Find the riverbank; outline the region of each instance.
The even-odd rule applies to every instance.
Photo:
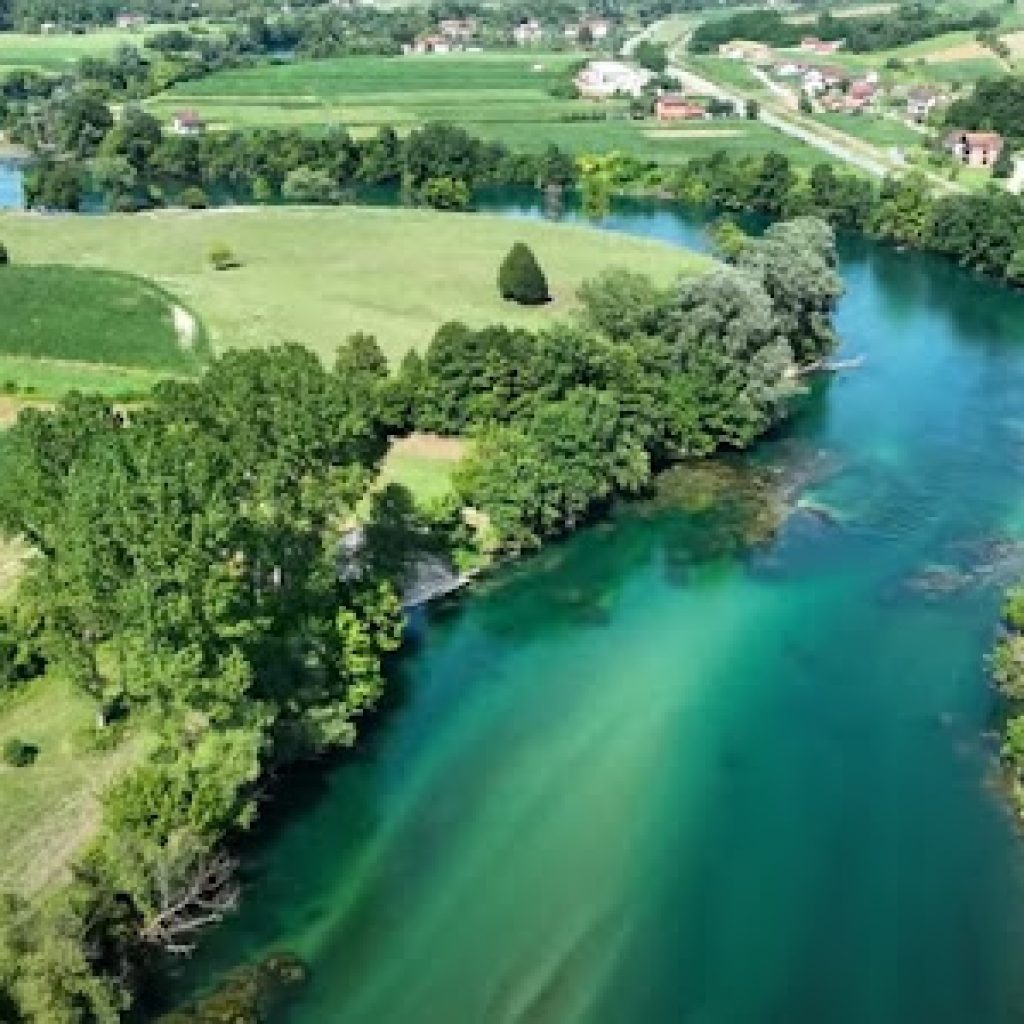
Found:
[[[748,457],[758,466],[822,461],[805,499],[840,516],[842,528],[809,514],[791,517],[773,539],[743,545],[735,504],[627,505],[608,521],[503,570],[459,600],[423,613],[392,703],[365,747],[328,773],[291,782],[246,856],[250,888],[239,915],[212,934],[180,982],[185,994],[276,948],[291,948],[310,965],[309,979],[280,1017],[289,1024],[440,1023],[531,1009],[544,1020],[592,1024],[685,1019],[698,1009],[711,1024],[782,1014],[795,1024],[903,1024],[908,1020],[1012,1024],[1023,1007],[1019,936],[1024,920],[1020,844],[989,779],[995,753],[983,737],[993,706],[980,666],[998,595],[981,579],[946,594],[925,594],[905,583],[986,536],[1021,535],[1018,411],[1024,398],[1024,371],[1015,332],[1022,299],[936,260],[851,239],[842,248],[841,356],[864,353],[862,369],[816,383],[800,416]],[[665,231],[665,220],[637,214],[633,229]]]

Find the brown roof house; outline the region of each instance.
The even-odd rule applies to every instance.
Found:
[[[956,130],[947,134],[944,143],[945,148],[965,165],[976,168],[989,168],[994,165],[1003,149],[1004,141],[999,133],[988,131],[970,131]]]
[[[709,116],[707,110],[703,105],[691,101],[682,95],[674,94],[663,94],[657,98],[655,105],[655,117],[660,122],[681,121],[703,119]]]

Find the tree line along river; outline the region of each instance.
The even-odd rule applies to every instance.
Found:
[[[845,356],[864,356],[861,368],[818,383],[789,427],[730,470],[769,481],[783,504],[804,498],[770,541],[748,545],[746,524],[758,511],[731,485],[713,502],[667,492],[507,570],[411,623],[411,649],[376,728],[337,767],[295,774],[281,786],[245,856],[246,893],[240,913],[211,934],[177,983],[184,995],[270,950],[293,950],[310,964],[310,978],[281,1016],[282,1024],[659,1024],[997,1024],[1024,1019],[1024,848],[994,784],[994,702],[983,673],[1001,588],[1024,566],[1024,298],[929,257],[844,238],[840,265],[847,290],[837,317]],[[701,226],[663,205],[622,201],[605,227],[702,248]],[[538,215],[508,196],[490,205],[511,215]]]

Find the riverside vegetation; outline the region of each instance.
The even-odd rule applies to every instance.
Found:
[[[53,411],[26,411],[4,443],[0,519],[7,531],[25,536],[33,550],[4,630],[5,689],[64,678],[95,705],[98,722],[81,742],[115,747],[131,735],[136,755],[103,795],[101,828],[74,862],[71,880],[30,899],[6,896],[0,919],[0,1008],[5,1019],[32,1024],[106,1024],[145,1010],[149,979],[164,957],[190,951],[202,926],[228,914],[238,901],[231,841],[253,822],[273,767],[355,742],[359,725],[378,703],[402,634],[401,587],[422,551],[518,553],[597,516],[616,495],[640,492],[661,465],[749,445],[787,414],[800,390],[798,366],[818,362],[836,343],[830,317],[840,291],[831,230],[822,221],[799,218],[737,248],[734,262],[665,289],[627,271],[609,274],[585,287],[579,320],[540,331],[446,325],[421,357],[411,352],[394,374],[373,338],[356,334],[341,347],[331,370],[299,346],[223,355],[196,381],[163,381],[144,408],[120,412],[101,399],[71,395]],[[397,486],[369,492],[389,437],[414,428],[468,435],[474,452],[455,476],[456,495],[424,511]],[[302,971],[283,959],[216,996],[217,1007],[184,1009],[175,1019],[260,1019],[266,972],[295,979]],[[360,548],[344,543],[359,507],[365,522]],[[464,505],[478,510],[470,525],[461,515]]]

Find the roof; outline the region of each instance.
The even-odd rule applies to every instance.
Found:
[[[196,111],[192,110],[177,111],[174,115],[174,120],[182,123],[201,124],[203,120]]]
[[[1003,138],[999,133],[988,131],[971,131],[958,129],[948,133],[946,137],[947,144],[963,141],[971,148],[1001,148],[1003,144]]]

